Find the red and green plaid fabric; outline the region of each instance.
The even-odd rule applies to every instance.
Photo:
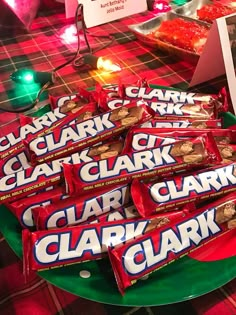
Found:
[[[199,298],[172,306],[145,308],[131,308],[107,306],[80,298],[57,288],[34,274],[28,283],[24,282],[22,271],[22,262],[12,251],[2,236],[0,237],[0,315],[80,315],[84,314],[109,315],[133,314],[138,315],[166,314],[211,315],[231,315],[236,314],[236,284],[235,280],[220,289]],[[147,79],[149,83],[176,87],[177,88],[186,89],[194,71],[194,66],[184,61],[175,60],[169,56],[153,48],[147,47],[141,44],[128,29],[128,25],[138,23],[152,17],[152,13],[143,13],[90,29],[89,32],[94,35],[113,35],[115,39],[114,43],[96,54],[98,56],[113,57],[122,67],[122,72],[117,74],[104,74],[96,70],[74,70],[71,64],[58,71],[56,83],[48,90],[51,95],[60,95],[76,92],[77,86],[92,87],[98,82],[102,84],[116,83],[120,80],[127,84],[135,83],[141,79]],[[0,106],[8,106],[13,107],[30,104],[34,99],[40,86],[24,86],[10,81],[10,74],[18,69],[29,68],[39,71],[50,71],[70,58],[76,50],[76,44],[63,43],[60,36],[64,29],[74,22],[66,20],[63,6],[58,6],[56,12],[45,10],[35,19],[30,33],[14,30],[14,34],[0,34]],[[18,127],[19,114],[0,112],[0,137]],[[214,92],[225,83],[223,78],[201,88],[209,93]],[[103,38],[98,39],[88,36],[93,48],[106,42]],[[47,104],[47,95],[43,95],[41,101]],[[83,48],[84,40],[81,38]]]

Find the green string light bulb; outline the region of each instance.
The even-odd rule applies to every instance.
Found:
[[[172,3],[178,6],[180,6],[185,4],[189,1],[185,0],[173,0]]]
[[[37,72],[33,70],[29,69],[20,69],[11,74],[10,78],[15,82],[17,83],[30,85],[31,84],[39,83],[39,84],[43,85],[48,82],[53,82],[53,77],[52,73],[46,72]]]

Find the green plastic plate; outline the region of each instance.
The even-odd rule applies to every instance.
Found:
[[[123,297],[119,294],[117,286],[108,260],[95,261],[72,265],[65,267],[48,270],[39,273],[40,276],[56,286],[81,297],[98,302],[109,304],[127,306],[153,306],[164,305],[183,301],[205,294],[218,288],[235,278],[236,274],[236,256],[230,258],[209,262],[201,262],[187,256],[155,272],[150,275],[148,280],[141,280],[136,284],[128,289]],[[15,217],[5,206],[1,205],[0,208],[1,214],[0,229],[8,243],[19,257],[22,257],[21,227]],[[87,278],[81,277],[82,271],[89,271],[91,276]],[[235,240],[236,234],[231,245],[235,247]]]

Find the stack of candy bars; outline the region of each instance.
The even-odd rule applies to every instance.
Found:
[[[222,129],[219,113],[227,110],[227,97],[222,93],[215,95],[207,95],[157,88],[151,88],[145,84],[134,86],[115,85],[104,88],[98,85],[92,93],[79,88],[77,94],[50,98],[53,110],[38,118],[21,117],[22,127],[0,139],[1,170],[0,187],[0,202],[5,204],[18,219],[22,227],[24,270],[27,275],[32,270],[42,270],[106,257],[110,257],[119,289],[121,293],[143,276],[158,269],[210,241],[214,244],[215,239],[229,233],[236,225],[236,130]]]

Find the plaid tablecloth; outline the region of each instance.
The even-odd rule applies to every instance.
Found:
[[[109,306],[85,300],[57,288],[35,275],[25,285],[22,273],[22,262],[12,251],[4,239],[0,236],[0,315],[49,315],[58,314],[71,315],[94,314],[98,315],[113,314],[143,314],[164,314],[231,315],[236,314],[236,280],[232,281],[223,287],[208,294],[190,301],[171,306],[135,309]],[[114,58],[122,67],[122,72],[117,74],[103,74],[99,70],[83,71],[75,71],[70,64],[58,72],[56,82],[49,90],[50,95],[59,95],[71,93],[76,91],[77,86],[92,87],[98,82],[102,84],[116,83],[120,80],[124,83],[135,83],[139,80],[145,78],[151,83],[186,89],[194,71],[195,66],[183,61],[178,61],[155,49],[147,47],[141,44],[128,29],[128,25],[138,23],[154,16],[150,13],[143,13],[88,30],[92,35],[103,35],[110,34],[114,36],[115,42],[110,46],[97,53],[98,56],[105,56]],[[33,101],[39,88],[38,86],[23,86],[12,82],[9,77],[12,72],[21,68],[30,68],[40,71],[50,71],[70,58],[76,50],[76,44],[63,42],[61,35],[64,31],[73,21],[66,20],[64,10],[58,7],[56,12],[48,11],[41,12],[32,25],[32,31],[29,33],[16,30],[15,34],[6,36],[1,33],[0,48],[0,106],[12,106],[27,105]],[[4,112],[0,112],[0,136],[18,127],[19,123],[19,115]],[[225,83],[224,79],[218,79],[201,87],[203,92],[217,92]],[[104,43],[104,39],[96,39],[87,35],[94,48]],[[40,106],[47,101],[47,95],[42,95]],[[85,43],[81,38],[82,46]]]

